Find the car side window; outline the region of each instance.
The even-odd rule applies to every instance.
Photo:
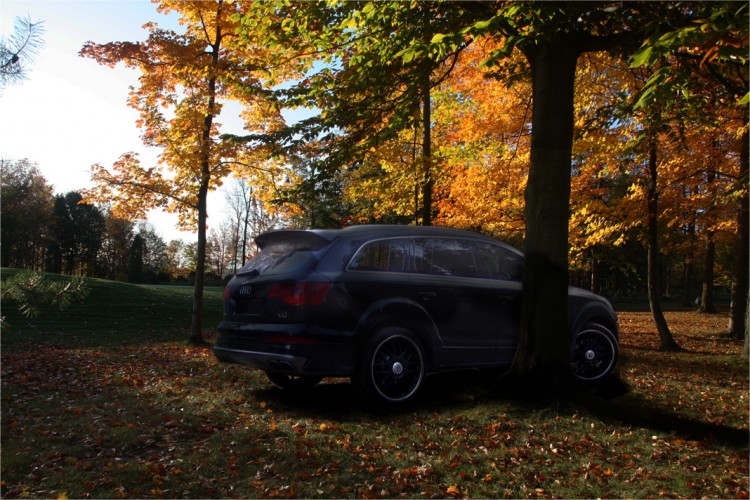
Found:
[[[469,241],[465,240],[449,238],[425,238],[416,240],[414,248],[416,273],[452,276],[477,276],[477,268]]]
[[[388,239],[370,242],[362,246],[350,262],[349,266],[349,270],[370,271],[404,272],[408,271],[408,239]]]
[[[474,242],[474,252],[477,259],[479,271],[479,277],[517,281],[521,280],[523,267],[522,258],[520,255],[498,245],[480,242]]]

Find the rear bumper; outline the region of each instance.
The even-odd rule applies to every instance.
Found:
[[[329,376],[334,377],[349,376],[353,373],[355,356],[351,335],[342,332],[316,329],[303,324],[269,324],[243,323],[224,321],[219,325],[217,341],[213,349],[215,355],[220,361],[241,364],[267,372],[301,375]]]
[[[248,351],[237,349],[226,348],[215,346],[213,350],[215,355],[220,361],[232,363],[237,363],[265,371],[288,373],[303,374],[308,363],[308,358],[303,356],[290,355],[255,351]]]

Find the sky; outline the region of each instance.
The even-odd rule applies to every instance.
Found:
[[[44,176],[58,194],[91,187],[89,166],[99,163],[108,168],[125,152],[139,152],[142,163],[154,164],[159,151],[143,145],[136,125],[137,113],[126,105],[129,86],[137,84],[138,72],[119,66],[113,69],[77,55],[85,42],[139,41],[147,38],[147,31],[141,28],[147,22],[157,22],[160,27],[179,30],[175,15],[166,16],[157,12],[155,5],[146,0],[0,0],[0,34],[6,38],[11,34],[16,16],[44,22],[44,46],[31,64],[27,81],[7,86],[0,94],[0,157],[12,160],[28,159],[36,163]],[[176,216],[152,210],[148,219],[166,242],[179,238],[189,242],[195,239],[194,234],[176,230]],[[224,195],[218,191],[209,196],[209,215],[214,221],[223,219]],[[223,132],[242,133],[240,120],[222,117]],[[232,121],[237,124],[238,129],[231,128]]]

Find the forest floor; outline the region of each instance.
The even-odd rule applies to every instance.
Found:
[[[621,331],[620,374],[630,387],[626,395],[608,400],[594,398],[584,402],[548,401],[512,398],[475,373],[449,373],[430,377],[422,397],[405,411],[372,413],[359,406],[348,381],[332,379],[300,396],[274,389],[260,372],[217,362],[210,350],[185,346],[186,325],[174,324],[190,307],[190,289],[130,285],[92,280],[89,301],[30,321],[3,307],[10,326],[2,331],[2,445],[0,489],[3,498],[264,497],[352,498],[393,497],[730,498],[748,498],[748,361],[741,356],[742,344],[725,336],[727,314],[707,315],[685,310],[667,312],[667,320],[684,353],[661,353],[649,312],[619,312]],[[221,290],[207,292],[207,324],[216,325],[221,308]]]

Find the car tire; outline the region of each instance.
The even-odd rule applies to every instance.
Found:
[[[268,378],[274,386],[285,390],[294,391],[301,391],[313,388],[322,381],[323,377],[286,374],[271,372],[265,372]]]
[[[373,406],[394,406],[401,405],[413,400],[423,384],[426,374],[426,367],[424,350],[418,338],[406,328],[398,327],[386,327],[377,331],[363,346],[355,375],[352,379],[358,394],[366,404]]]
[[[584,325],[574,338],[571,357],[571,367],[574,375],[577,379],[586,383],[596,383],[602,381],[612,374],[616,365],[618,354],[617,339],[610,329],[601,324],[592,322]]]

